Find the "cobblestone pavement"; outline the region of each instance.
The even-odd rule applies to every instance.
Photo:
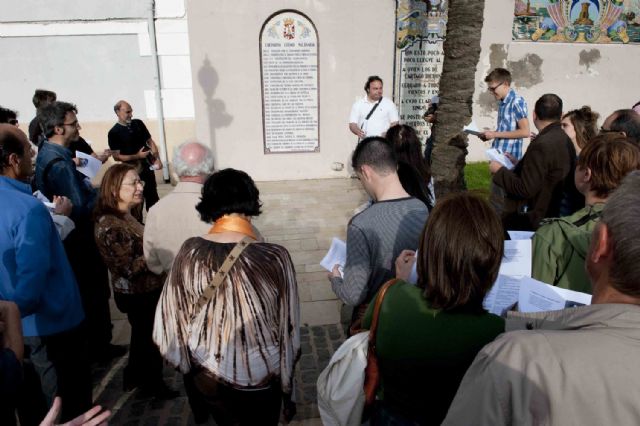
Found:
[[[174,400],[162,401],[146,397],[135,390],[126,392],[122,391],[122,372],[128,360],[126,356],[107,365],[94,365],[94,398],[96,402],[113,411],[109,424],[126,426],[141,425],[166,425],[171,426],[195,424],[183,387],[181,374],[168,367],[164,370],[165,381],[171,387],[180,391],[180,396]],[[297,415],[290,425],[321,425],[316,402],[316,381],[319,374],[325,367],[333,353],[346,337],[340,325],[326,325],[324,326],[305,326],[301,328],[301,344],[302,354],[296,370],[296,385]],[[211,419],[208,424],[215,425]]]
[[[346,225],[355,208],[367,199],[359,182],[352,179],[317,180],[276,182],[258,182],[264,213],[254,222],[267,241],[283,245],[291,254],[295,266],[301,303],[302,324],[301,333],[301,357],[296,370],[296,394],[298,413],[291,425],[321,425],[316,402],[316,382],[319,372],[325,367],[333,353],[345,338],[340,326],[334,324],[340,321],[339,304],[326,277],[326,271],[320,267],[319,263],[329,247],[333,236],[346,238]],[[173,401],[158,401],[145,397],[136,391],[122,392],[122,373],[127,361],[125,357],[105,366],[95,366],[94,385],[94,400],[113,411],[110,423],[116,425],[195,425],[185,394],[181,375],[170,368],[165,368],[165,382],[182,393]],[[117,344],[129,344],[130,330],[126,317],[112,302],[111,309],[114,332],[113,342]],[[171,185],[159,184],[158,190],[161,197],[173,189]]]

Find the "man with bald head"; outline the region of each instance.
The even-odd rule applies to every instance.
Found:
[[[192,237],[206,234],[210,226],[201,220],[195,208],[200,199],[203,184],[206,179],[214,170],[213,154],[209,148],[195,141],[188,141],[175,148],[173,160],[173,167],[180,181],[173,191],[163,198],[148,211],[144,234],[144,250],[146,262],[149,269],[156,274],[169,271],[175,255],[185,240]]]
[[[112,151],[113,158],[117,161],[133,164],[137,169],[140,178],[144,183],[143,194],[147,211],[159,200],[154,171],[162,168],[158,148],[145,125],[141,120],[132,118],[132,107],[128,102],[121,100],[114,105],[114,111],[118,119],[117,123],[112,127],[108,134],[108,141],[109,147]],[[132,212],[137,219],[142,223],[142,209]]]
[[[15,126],[0,123],[0,198],[2,205],[0,212],[0,299],[15,302],[20,311],[25,344],[29,349],[29,357],[40,377],[42,388],[50,404],[56,394],[62,398],[62,422],[70,420],[90,408],[92,403],[91,379],[86,342],[81,324],[84,318],[82,303],[76,280],[55,226],[45,205],[32,195],[30,186],[27,182],[33,171],[31,146],[25,134]],[[29,393],[30,410],[43,416],[40,400],[35,394]]]

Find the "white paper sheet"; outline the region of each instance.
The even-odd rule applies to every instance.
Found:
[[[463,132],[477,136],[481,135],[483,132],[479,129],[474,121],[471,121],[469,124],[463,127]]]
[[[532,239],[532,238],[535,233],[530,231],[520,231],[508,230],[507,232],[512,240],[528,240]]]
[[[485,151],[486,157],[491,161],[495,161],[499,163],[505,167],[510,170],[515,167],[513,163],[499,150],[494,148],[490,148]]]
[[[415,253],[416,262],[413,263],[413,266],[409,277],[408,282],[412,284],[417,284],[418,279],[417,268],[418,250],[416,250]]]
[[[90,155],[83,153],[79,151],[76,151],[76,157],[82,161],[86,160],[86,165],[77,167],[77,170],[86,176],[90,179],[93,179],[97,174],[102,166],[102,162]]]
[[[497,315],[500,315],[518,301],[519,295],[520,281],[522,277],[530,277],[532,266],[532,251],[531,240],[508,240],[504,242],[504,257],[501,264],[498,278],[490,291],[485,298],[483,305],[486,310]]]
[[[346,243],[339,239],[334,237],[332,240],[332,244],[324,258],[321,260],[320,265],[327,270],[331,272],[336,264],[340,265],[340,273],[343,277],[343,268],[346,262]]]
[[[528,277],[521,278],[518,302],[518,310],[522,312],[538,312],[558,310],[576,306],[590,305],[592,296],[588,294],[561,288],[552,286]]]

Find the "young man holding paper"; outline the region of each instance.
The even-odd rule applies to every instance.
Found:
[[[527,138],[530,134],[528,118],[528,110],[526,102],[523,97],[519,96],[511,86],[512,78],[510,72],[503,68],[495,68],[485,78],[489,91],[499,103],[497,125],[496,130],[488,130],[478,136],[484,141],[493,140],[491,147],[510,157],[511,161],[519,161],[523,156],[523,138]],[[498,214],[502,213],[504,198],[504,192],[492,183],[490,201]]]

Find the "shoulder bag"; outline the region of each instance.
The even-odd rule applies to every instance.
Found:
[[[390,286],[396,283],[398,279],[392,279],[382,286],[376,298],[370,330],[361,332],[347,339],[337,350],[332,357],[328,365],[321,373],[317,381],[318,407],[324,425],[349,426],[356,426],[361,424],[364,408],[375,400],[375,395],[379,382],[379,370],[375,352],[377,327],[381,305],[386,292]]]

